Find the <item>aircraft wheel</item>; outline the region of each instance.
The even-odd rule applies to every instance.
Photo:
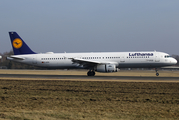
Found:
[[[87,73],[88,77],[89,76],[91,75],[89,70]]]
[[[95,72],[93,70],[92,72],[92,76],[95,76]]]
[[[159,73],[156,73],[156,76],[159,76]]]
[[[95,74],[95,72],[93,71],[88,71],[87,74],[89,76],[94,76]]]

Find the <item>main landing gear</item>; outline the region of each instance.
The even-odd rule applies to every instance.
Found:
[[[155,68],[156,74],[156,76],[160,76],[159,75],[157,68]]]
[[[95,75],[95,71],[93,70],[89,70],[87,73],[88,76],[94,76]]]

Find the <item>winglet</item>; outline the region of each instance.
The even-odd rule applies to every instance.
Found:
[[[31,50],[28,46],[20,37],[16,32],[9,32],[9,35],[11,40],[12,48],[13,46],[14,55],[29,54],[37,54]]]

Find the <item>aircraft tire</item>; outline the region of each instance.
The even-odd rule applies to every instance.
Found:
[[[95,76],[95,72],[93,70],[92,72],[92,76]]]
[[[93,71],[88,71],[87,74],[89,76],[94,76],[95,74],[95,72]]]
[[[159,73],[156,73],[156,76],[159,76]]]

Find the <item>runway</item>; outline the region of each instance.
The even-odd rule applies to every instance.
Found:
[[[37,79],[52,80],[85,80],[83,81],[88,80],[88,81],[91,80],[93,81],[93,80],[97,81],[95,80],[102,81],[123,81],[125,82],[126,80],[135,81],[133,82],[137,81],[141,82],[143,81],[148,82],[146,81],[151,81],[162,82],[160,81],[167,82],[179,82],[179,77],[163,77],[157,76],[159,77],[155,76],[94,76],[90,77],[85,75],[47,75],[31,74],[0,74],[0,79],[6,78],[11,79],[11,78],[16,79],[24,78],[33,79],[33,80],[35,79],[39,80]]]

